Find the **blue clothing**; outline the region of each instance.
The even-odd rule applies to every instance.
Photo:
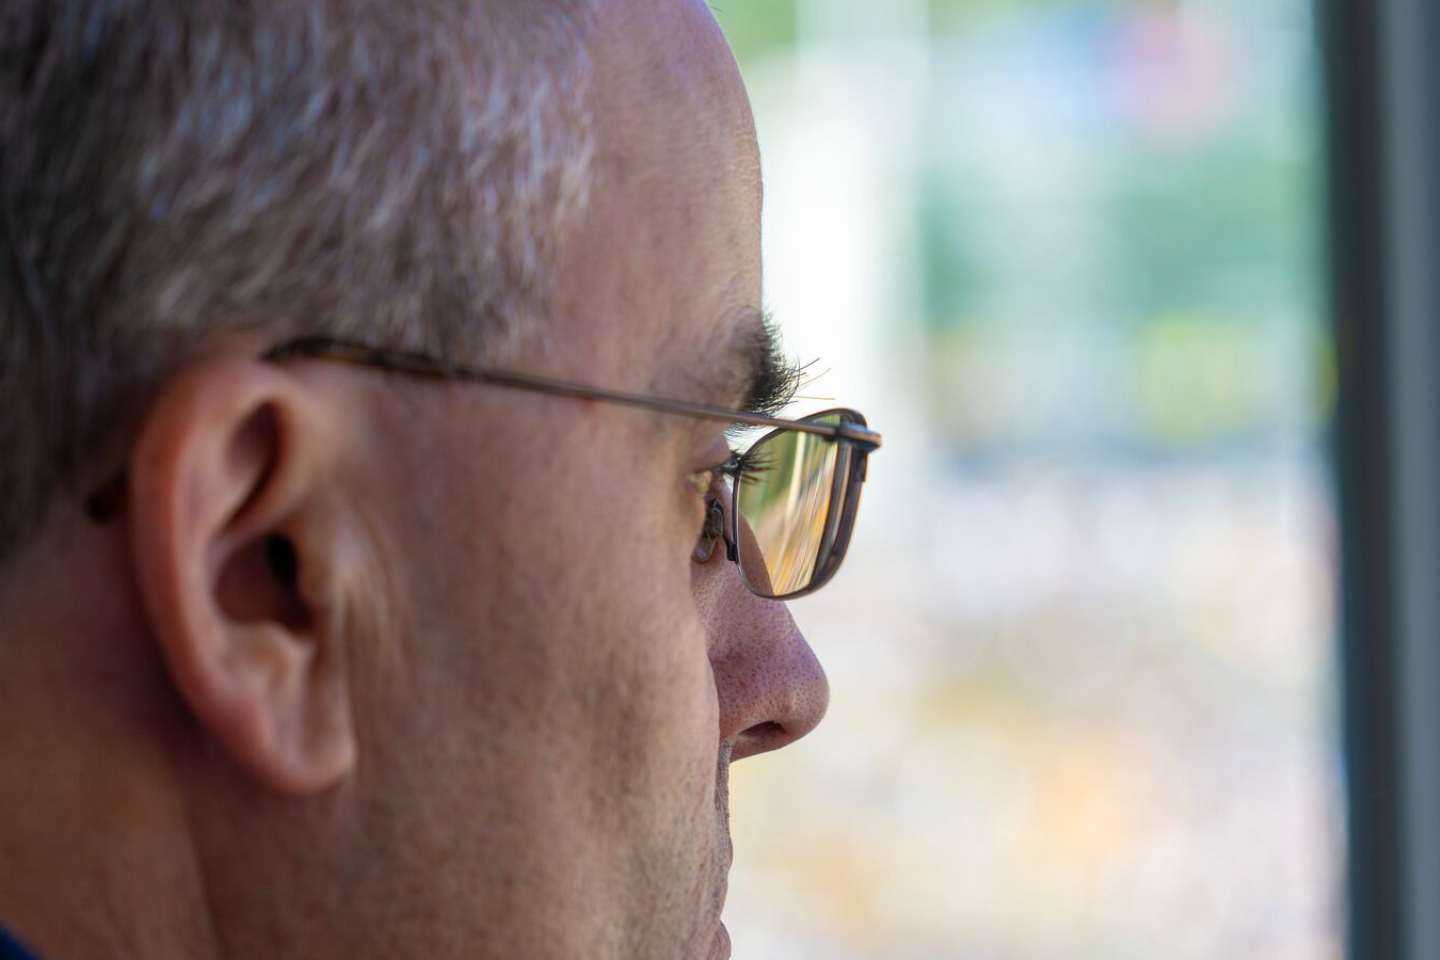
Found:
[[[0,960],[39,960],[23,946],[8,935],[3,928],[0,928]]]

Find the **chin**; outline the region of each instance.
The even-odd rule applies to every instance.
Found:
[[[731,941],[726,926],[721,922],[717,927],[709,952],[704,960],[731,960]]]
[[[721,918],[724,905],[726,884],[723,876],[712,892],[713,901],[693,933],[697,935],[691,939],[686,954],[686,960],[729,960],[732,951],[730,935]]]

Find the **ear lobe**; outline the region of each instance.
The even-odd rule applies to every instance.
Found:
[[[301,794],[329,789],[351,770],[356,755],[343,645],[328,598],[340,595],[335,528],[325,493],[337,449],[327,407],[285,372],[263,362],[226,360],[202,364],[184,373],[156,402],[141,429],[130,471],[129,527],[139,585],[151,625],[174,684],[204,731],[254,778],[272,790]]]

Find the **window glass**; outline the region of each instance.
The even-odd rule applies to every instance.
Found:
[[[1306,0],[929,0],[733,0],[717,6],[752,94],[766,170],[766,296],[794,354],[818,361],[795,414],[841,404],[859,409],[887,440],[871,463],[861,516],[845,565],[831,586],[791,607],[832,677],[831,716],[804,742],[733,768],[735,857],[727,919],[740,957],[1336,958],[1341,954],[1343,845],[1334,671],[1334,505],[1324,440],[1335,396],[1320,277],[1322,165],[1314,11]]]

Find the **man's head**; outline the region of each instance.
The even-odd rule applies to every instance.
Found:
[[[92,3],[23,3],[0,17],[0,243],[6,260],[0,287],[0,433],[17,456],[0,467],[0,701],[1,919],[59,955],[705,957],[726,949],[718,924],[730,858],[725,789],[728,762],[792,742],[819,722],[828,697],[822,672],[781,604],[754,596],[722,554],[695,560],[707,504],[693,477],[728,456],[724,424],[474,384],[424,382],[334,363],[255,359],[294,333],[342,334],[590,384],[732,406],[770,404],[784,385],[760,316],[760,177],[752,121],[735,65],[705,4],[692,0],[549,3]],[[98,526],[81,509],[86,486],[120,466],[127,480],[120,516]]]

